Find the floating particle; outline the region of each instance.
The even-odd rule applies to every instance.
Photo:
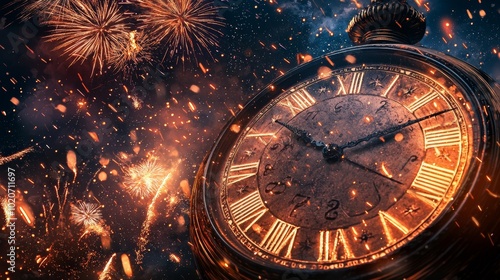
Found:
[[[230,126],[230,131],[234,133],[239,133],[241,129],[241,126],[237,124],[234,124]]]
[[[469,9],[465,10],[467,11],[467,14],[470,19],[473,19],[473,16]]]
[[[331,74],[332,70],[328,67],[326,66],[322,66],[320,67],[319,68],[317,72],[320,79],[321,78],[327,77]]]
[[[76,179],[77,173],[77,158],[76,154],[73,150],[69,150],[67,153],[67,158],[66,156],[67,162],[67,166],[68,166],[70,170],[72,170],[74,174],[74,178],[73,181],[77,180]]]
[[[140,146],[137,145],[133,147],[133,151],[136,155],[137,154],[139,153],[141,149]]]
[[[200,89],[199,86],[195,85],[191,85],[190,88],[191,91],[195,93],[199,93]]]
[[[99,171],[98,178],[100,181],[106,181],[107,179],[107,173],[103,171],[101,171],[100,173]]]
[[[61,113],[65,113],[66,111],[66,106],[62,105],[63,104],[59,104],[54,108],[57,110],[61,112]]]
[[[123,254],[121,255],[121,259],[123,270],[124,272],[127,277],[131,278],[133,275],[132,266],[131,268],[130,260],[127,254]]]
[[[19,98],[18,100],[16,97],[12,97],[10,100],[11,103],[17,106],[20,104]]]
[[[346,61],[352,64],[356,63],[356,57],[352,55],[347,55],[345,58]]]
[[[181,259],[176,255],[172,253],[169,255],[169,259],[173,262],[178,263],[180,263]]]
[[[109,159],[105,157],[101,157],[99,161],[100,164],[104,167],[108,165],[109,165],[110,160]]]
[[[189,186],[188,180],[185,179],[180,182],[180,187],[182,192],[186,198],[189,198],[190,196],[191,190]]]
[[[98,136],[96,132],[91,131],[87,133],[89,134],[89,135],[92,140],[97,143],[100,141]]]

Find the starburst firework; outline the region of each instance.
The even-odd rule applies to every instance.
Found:
[[[161,185],[164,179],[169,173],[163,166],[159,164],[153,159],[149,159],[139,164],[131,166],[125,169],[125,172],[123,184],[124,188],[133,196],[143,198],[150,197],[151,195],[156,193],[158,189]]]
[[[48,41],[58,43],[54,50],[62,50],[63,55],[68,55],[71,61],[71,65],[78,61],[84,62],[87,58],[92,60],[92,74],[98,65],[101,73],[105,63],[109,58],[113,50],[120,49],[129,42],[129,34],[125,20],[126,18],[120,10],[116,1],[109,0],[99,1],[94,4],[90,0],[84,1],[76,0],[65,6],[61,6],[53,11],[53,16],[46,23],[54,27],[52,34],[47,37]]]
[[[71,203],[71,216],[70,218],[71,222],[77,225],[82,225],[87,228],[95,226],[101,223],[102,219],[102,213],[101,215],[100,205],[94,203],[90,203],[78,201],[76,205]]]
[[[209,3],[199,0],[140,0],[139,5],[146,11],[139,18],[147,29],[151,30],[151,34],[159,41],[164,41],[168,47],[164,55],[168,54],[172,57],[179,55],[182,60],[190,58],[187,55],[193,55],[198,51],[206,51],[210,53],[209,47],[214,46],[218,46],[217,38],[222,34],[217,28],[223,25],[220,17],[218,17],[216,8]]]

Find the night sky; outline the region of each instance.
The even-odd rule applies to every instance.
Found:
[[[0,14],[0,197],[7,197],[8,168],[15,169],[16,187],[16,272],[7,274],[12,279],[61,279],[66,278],[97,279],[105,269],[111,279],[127,278],[123,266],[124,258],[129,257],[134,279],[197,279],[188,241],[190,188],[200,164],[224,125],[252,97],[268,84],[309,57],[315,58],[335,50],[352,46],[345,30],[350,20],[369,0],[316,0],[312,1],[288,0],[217,0],[212,3],[218,8],[217,20],[224,24],[213,31],[218,42],[183,56],[178,53],[164,55],[168,44],[162,43],[152,47],[149,59],[133,65],[126,71],[117,71],[110,63],[92,72],[91,58],[72,64],[62,49],[48,39],[55,28],[49,24],[39,24],[36,15],[22,10],[26,0],[3,4]],[[408,0],[427,16],[427,33],[419,45],[457,57],[481,69],[500,82],[500,4],[493,0],[422,1]],[[126,187],[148,165],[154,176],[169,177],[162,186],[140,195]],[[141,11],[133,0],[119,5],[132,29]],[[86,224],[76,219],[75,210],[83,205],[96,206],[94,225],[91,220]],[[0,235],[0,271],[4,271],[8,246],[8,228],[3,226]]]

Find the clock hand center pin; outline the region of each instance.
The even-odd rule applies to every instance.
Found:
[[[279,124],[291,131],[307,144],[310,144],[317,148],[322,148],[322,154],[326,161],[330,163],[338,162],[344,160],[348,162],[353,165],[372,173],[383,177],[399,184],[404,184],[399,181],[385,175],[377,171],[349,159],[344,155],[343,148],[336,144],[329,144],[327,145],[322,142],[314,140],[311,136],[311,134],[304,130],[283,122],[279,120],[273,120],[274,122]]]

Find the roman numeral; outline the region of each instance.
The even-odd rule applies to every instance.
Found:
[[[424,198],[426,202],[432,201],[431,205],[435,205],[435,203],[443,198],[445,193],[451,184],[456,173],[452,170],[428,164],[424,162],[421,167],[411,187],[415,190],[412,192],[419,196]]]
[[[461,143],[461,132],[459,127],[455,126],[450,128],[437,130],[424,129],[425,141],[425,149],[429,149],[434,148],[445,146],[460,145]]]
[[[352,258],[353,256],[351,249],[346,240],[345,233],[343,229],[338,229],[333,233],[334,235],[333,242],[331,237],[332,233],[331,231],[320,231],[319,242],[319,252],[318,261],[332,261]]]
[[[355,72],[353,75],[350,86],[349,91],[352,94],[358,94],[361,90],[364,76],[364,72]]]
[[[311,106],[315,104],[316,102],[315,98],[310,95],[305,89],[302,89],[289,96],[280,102],[279,104],[289,108],[292,113],[293,116]]]
[[[411,104],[407,106],[408,109],[412,112],[413,112],[422,107],[429,102],[434,99],[440,96],[439,95],[436,91],[432,91],[424,95],[415,101]]]
[[[383,97],[387,97],[387,96],[389,92],[393,87],[398,80],[400,76],[398,75],[396,75],[391,82],[387,88],[382,95]]]
[[[243,231],[245,232],[263,216],[267,209],[262,201],[258,190],[244,197],[230,205],[230,207],[234,222],[239,226],[248,221],[253,219],[247,226]]]
[[[337,76],[337,79],[339,83],[339,89],[337,93],[337,95],[346,95],[347,93],[346,88],[345,90],[345,86],[341,77],[339,76]]]
[[[274,132],[270,132],[268,133],[250,133],[245,136],[247,138],[257,138],[258,140],[259,141],[266,145],[275,137],[275,133]]]
[[[227,179],[227,183],[228,185],[233,184],[240,181],[248,178],[257,174],[259,165],[259,161],[255,162],[242,164],[234,165],[230,166],[229,173]]]
[[[389,224],[394,228],[395,228],[404,234],[407,234],[409,231],[407,227],[406,227],[400,222],[395,218],[383,211],[379,211],[379,217],[380,217],[383,228],[388,241],[390,243],[394,240],[393,233],[389,228]]]
[[[287,258],[291,258],[291,252],[297,231],[299,227],[294,226],[278,219],[272,224],[272,225],[260,244],[260,247],[276,255],[280,255],[280,253],[286,246],[286,250],[283,257]]]

